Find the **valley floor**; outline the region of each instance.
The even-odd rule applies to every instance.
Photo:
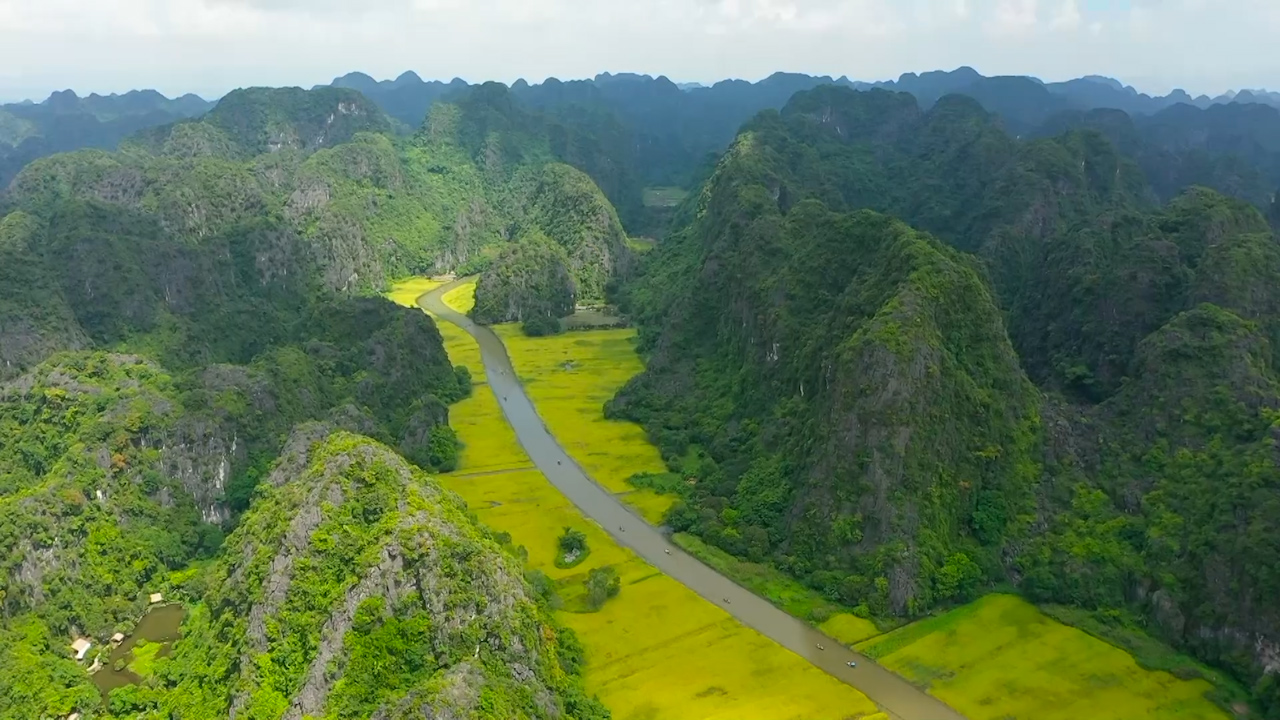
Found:
[[[622,591],[595,613],[560,612],[561,620],[577,632],[587,652],[586,681],[620,720],[671,718],[757,718],[761,720],[885,719],[865,696],[741,623],[617,544],[559,493],[525,455],[486,382],[477,344],[463,331],[447,323],[439,323],[452,361],[470,368],[475,388],[471,397],[451,407],[451,421],[464,445],[458,470],[440,480],[464,498],[483,523],[508,534],[529,552],[528,566],[542,571],[566,589],[578,586],[591,569],[612,565],[622,578]],[[638,461],[635,446],[617,438],[639,429],[613,427],[602,418],[592,419],[574,409],[589,406],[565,396],[560,412],[546,413],[548,425],[614,441],[616,456],[582,447],[569,447],[575,459],[622,490],[626,463]],[[591,553],[582,564],[567,570],[555,567],[556,538],[566,526],[584,531]],[[529,394],[546,403],[554,383],[545,383],[540,394],[532,382]],[[512,359],[537,357],[536,348],[526,347],[524,353],[512,349]],[[658,462],[655,450],[647,462]],[[557,339],[574,340],[573,334]]]
[[[1051,618],[1016,595],[992,594],[942,615],[916,622],[858,645],[858,649],[887,667],[912,680],[974,720],[1005,718],[1124,720],[1155,717],[1164,720],[1225,720],[1231,716],[1205,698],[1212,687],[1206,680],[1180,680],[1169,673],[1142,669],[1129,653]]]
[[[624,589],[597,613],[561,613],[563,621],[578,632],[588,653],[587,683],[619,718],[807,718],[882,717],[866,697],[744,625],[616,543],[558,492],[526,456],[486,383],[477,343],[463,330],[443,321],[439,325],[452,361],[471,368],[476,392],[451,410],[451,421],[464,444],[459,470],[442,481],[465,498],[484,523],[509,534],[529,551],[529,563],[565,587],[577,587],[590,569],[610,565],[618,569]],[[682,548],[796,616],[816,623],[829,636],[854,647],[940,698],[972,720],[1088,718],[1099,720],[1142,718],[1224,720],[1230,716],[1207,699],[1210,683],[1142,669],[1129,653],[1049,617],[1015,596],[992,595],[948,613],[880,634],[873,623],[843,612],[776,570],[740,561],[689,536],[675,538]],[[540,415],[568,452],[593,477],[656,524],[671,499],[626,484],[631,473],[664,470],[659,456],[635,425],[604,420],[600,407],[641,365],[631,345],[631,330],[608,330],[528,339],[514,325],[495,328]],[[584,563],[566,571],[555,567],[555,540],[565,526],[586,532],[591,553]],[[462,285],[443,297],[452,308],[465,310],[474,286]]]

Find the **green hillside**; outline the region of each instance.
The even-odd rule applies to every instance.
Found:
[[[639,324],[649,368],[610,403],[608,412],[643,422],[671,465],[689,481],[667,521],[743,558],[770,562],[832,598],[871,614],[910,617],[1010,582],[1037,600],[1078,605],[1114,622],[1142,628],[1236,674],[1269,712],[1279,711],[1268,644],[1248,640],[1280,631],[1270,564],[1280,513],[1280,478],[1271,448],[1280,393],[1275,375],[1277,240],[1256,208],[1199,187],[1160,207],[1138,168],[1095,132],[1079,131],[1029,142],[1011,138],[973,101],[953,95],[922,112],[909,96],[826,88],[799,94],[779,113],[765,112],[747,125],[708,182],[678,211],[677,230],[648,255],[620,299]],[[937,235],[936,239],[860,207],[890,214]]]
[[[562,197],[585,198],[583,222],[596,222],[603,198],[578,171],[528,162],[492,177],[455,142],[390,137],[380,113],[349,91],[252,90],[234,94],[208,116],[144,136],[119,153],[87,151],[41,159],[24,169],[5,199],[0,224],[0,473],[0,537],[8,549],[0,579],[0,607],[6,618],[0,657],[2,717],[225,717],[232,706],[257,717],[410,717],[433,709],[479,717],[605,717],[607,712],[584,694],[576,677],[581,650],[548,620],[512,552],[502,549],[424,474],[454,468],[459,444],[448,422],[450,404],[470,394],[470,375],[450,364],[432,319],[368,294],[396,274],[449,269],[503,254],[508,227],[536,221]],[[93,642],[90,661],[110,662],[108,638],[136,625],[153,591],[184,602],[190,611],[172,657],[147,649],[143,682],[102,695],[67,650],[76,636]],[[623,237],[572,223],[558,228],[565,246],[544,239],[563,258],[572,247],[581,277],[598,282],[612,274],[587,247]],[[296,587],[280,585],[282,563],[302,574]],[[461,594],[409,592],[453,582]],[[338,656],[350,679],[343,681],[328,670]],[[317,516],[303,533],[289,518]],[[504,214],[484,218],[489,202]]]

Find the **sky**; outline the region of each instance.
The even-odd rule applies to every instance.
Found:
[[[171,96],[193,91],[211,99],[242,85],[315,85],[357,69],[382,80],[412,69],[425,79],[500,80],[589,77],[603,71],[663,74],[676,81],[711,82],[728,77],[756,80],[780,70],[876,81],[902,74],[969,65],[986,75],[1027,74],[1052,82],[1088,74],[1109,75],[1146,92],[1163,94],[1176,87],[1212,95],[1231,89],[1280,86],[1280,0],[0,0],[0,100],[43,99],[52,91],[71,88],[82,95],[151,87]]]

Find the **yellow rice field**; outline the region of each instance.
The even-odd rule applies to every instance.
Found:
[[[469,313],[475,307],[475,291],[477,282],[474,278],[443,294],[441,300],[449,307],[463,314]]]
[[[525,456],[485,382],[477,345],[467,334],[449,323],[439,323],[452,362],[468,366],[477,382],[474,396],[451,407],[451,421],[464,444],[459,470],[441,480],[464,497],[483,522],[510,535],[529,552],[529,565],[562,582],[572,582],[600,565],[615,565],[623,581],[622,593],[594,614],[560,613],[561,620],[578,632],[588,653],[587,682],[620,720],[707,718],[859,718],[886,720],[865,697],[748,628],[621,547],[559,494]],[[1144,670],[1125,651],[1052,619],[1016,596],[992,595],[950,612],[879,636],[873,623],[844,612],[832,616],[819,628],[920,685],[973,720],[1131,720],[1227,720],[1228,715],[1204,697],[1210,683]],[[638,494],[624,480],[636,471],[662,471],[662,461],[635,425],[605,421],[600,407],[640,366],[628,330],[596,331],[530,339],[512,325],[496,327],[535,405],[561,443],[602,485],[623,494],[653,522],[666,510],[666,498]],[[585,531],[592,554],[571,570],[555,568],[555,539],[566,525]],[[474,301],[474,284],[452,290],[444,300],[465,312]]]
[[[599,483],[615,493],[625,493],[624,500],[652,523],[658,524],[675,498],[630,486],[626,479],[638,472],[665,472],[665,466],[657,449],[649,443],[643,429],[634,423],[604,419],[603,406],[630,379],[644,368],[634,349],[634,329],[595,330],[534,338],[525,336],[516,324],[494,327],[505,344],[514,367],[542,418],[568,453]]]
[[[1206,680],[1181,680],[1168,673],[1142,669],[1127,652],[1046,616],[1034,606],[1015,596],[998,594],[988,596],[943,615],[922,620],[861,644],[859,649],[892,670],[921,685],[972,720],[1030,719],[1039,720],[1136,720],[1144,718],[1167,720],[1226,720],[1231,716],[1204,697],[1211,686]]]
[[[873,622],[849,613],[840,613],[833,616],[818,626],[822,632],[846,645],[851,645],[881,633]]]
[[[417,299],[422,295],[446,283],[444,279],[436,279],[424,277],[412,277],[393,283],[392,287],[386,296],[389,300],[405,307],[417,307]]]
[[[582,516],[536,469],[531,468],[487,385],[478,384],[472,397],[451,407],[451,421],[464,444],[458,472],[440,478],[445,485],[461,495],[483,523],[508,534],[529,552],[529,565],[560,581],[572,582],[595,567],[614,565],[623,581],[623,590],[597,613],[560,612],[561,620],[577,632],[587,652],[586,680],[590,691],[599,695],[618,720],[704,719],[813,720],[871,717],[882,718],[864,695],[818,670],[803,659],[750,629],[615,543],[602,529]],[[555,540],[566,525],[585,531],[592,552],[582,564],[567,570],[554,567]],[[475,349],[470,337],[446,336],[451,356],[467,357]],[[498,465],[527,468],[495,473]]]

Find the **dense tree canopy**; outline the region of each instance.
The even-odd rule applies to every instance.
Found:
[[[673,467],[690,481],[668,520],[740,556],[771,561],[833,597],[874,612],[914,615],[996,583],[1014,581],[1037,599],[1132,615],[1163,637],[1256,683],[1260,702],[1277,707],[1268,669],[1279,628],[1273,570],[1280,495],[1273,426],[1280,403],[1275,360],[1280,244],[1254,206],[1194,187],[1161,208],[1140,167],[1094,130],[1023,142],[1010,137],[972,99],[945,96],[925,112],[908,96],[819,87],[748,123],[701,192],[682,207],[675,232],[651,254],[621,299],[640,325],[649,367],[609,404],[609,412],[643,421]],[[935,239],[861,207],[891,214],[938,235]]]

